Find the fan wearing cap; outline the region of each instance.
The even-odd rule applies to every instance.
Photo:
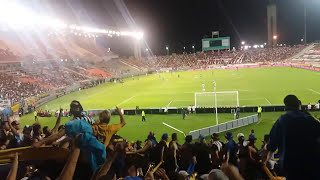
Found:
[[[82,151],[88,155],[91,166],[94,171],[98,169],[105,162],[106,156],[105,146],[97,140],[93,133],[91,126],[88,121],[88,120],[82,113],[83,110],[81,104],[77,101],[72,101],[70,105],[70,112],[73,116],[73,120],[70,121],[65,124],[65,128],[61,129],[57,134],[54,134],[42,140],[37,142],[32,145],[34,147],[39,147],[44,144],[50,144],[65,135],[70,139],[75,138],[78,134],[82,134],[77,138],[77,143]]]
[[[198,144],[197,142],[195,143],[196,155],[197,163],[195,169],[196,173],[197,171],[199,175],[200,175],[209,173],[212,168],[210,158],[210,152],[209,147],[206,143],[205,138],[203,135],[201,135],[199,136],[199,140]]]
[[[227,139],[225,154],[225,160],[226,164],[231,163],[233,165],[237,166],[238,164],[238,160],[239,160],[237,155],[237,151],[238,151],[237,145],[233,139],[233,137],[232,132],[227,132],[225,136],[226,140]]]
[[[11,142],[10,140],[10,145],[12,148],[21,147],[22,145],[23,136],[24,136],[21,129],[20,130],[20,125],[18,121],[14,120],[11,118],[9,118],[9,120],[8,124],[12,133],[13,133],[14,138],[13,138]]]
[[[218,140],[220,139],[219,134],[215,133],[214,132],[211,136],[210,150],[211,154],[211,159],[213,166],[213,168],[219,168],[222,162],[222,155],[224,143]]]
[[[163,161],[167,162],[166,161],[166,155],[165,157],[167,150],[167,145],[168,139],[169,137],[167,133],[164,133],[161,138],[161,139],[157,145],[156,145],[154,153],[152,153],[151,158],[152,156],[151,161],[154,162],[156,164],[158,164]]]
[[[287,112],[279,117],[273,126],[270,132],[270,141],[267,147],[268,155],[264,162],[264,163],[268,162],[272,152],[275,152],[278,148],[280,167],[285,174],[288,180],[295,179],[320,179],[319,168],[320,170],[320,152],[319,148],[320,130],[320,123],[309,114],[305,112],[301,111],[301,101],[294,95],[289,95],[284,98],[285,107]],[[302,143],[306,145],[301,148],[296,148]]]

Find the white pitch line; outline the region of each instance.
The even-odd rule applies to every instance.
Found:
[[[265,99],[271,106],[272,103],[266,98]]]
[[[170,107],[169,106],[173,101],[172,99],[166,107]]]
[[[118,106],[119,106],[129,101],[133,98],[137,96],[133,96],[129,98],[117,105]]]
[[[309,90],[315,93],[320,94],[320,92],[318,92],[312,89],[306,88]]]
[[[174,127],[167,124],[163,122],[162,123],[162,124],[177,131],[183,134],[184,136],[185,137],[186,137],[185,133],[182,131],[176,128],[174,128]]]

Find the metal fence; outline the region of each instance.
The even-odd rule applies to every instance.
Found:
[[[256,114],[257,115],[253,115],[242,118],[236,120],[230,121],[220,124],[213,126],[208,127],[196,130],[190,131],[189,134],[192,135],[193,139],[198,139],[198,138],[200,135],[205,136],[209,136],[213,134],[214,133],[219,133],[227,131],[233,129],[245,126],[258,122],[258,115]]]

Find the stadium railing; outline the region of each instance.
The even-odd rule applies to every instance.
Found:
[[[192,137],[194,139],[198,139],[200,135],[205,136],[209,136],[213,134],[214,133],[219,133],[231,130],[237,128],[245,126],[258,122],[258,115],[256,114],[257,115],[253,115],[238,119],[230,121],[213,126],[211,126],[204,128],[196,130],[190,131],[189,133]]]

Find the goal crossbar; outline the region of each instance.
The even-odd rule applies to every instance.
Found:
[[[215,92],[195,92],[195,105],[197,108],[197,95],[204,94],[236,94],[237,104],[236,102],[238,108],[239,106],[239,92],[237,91],[219,91]],[[215,101],[217,101],[216,97],[215,96]]]

